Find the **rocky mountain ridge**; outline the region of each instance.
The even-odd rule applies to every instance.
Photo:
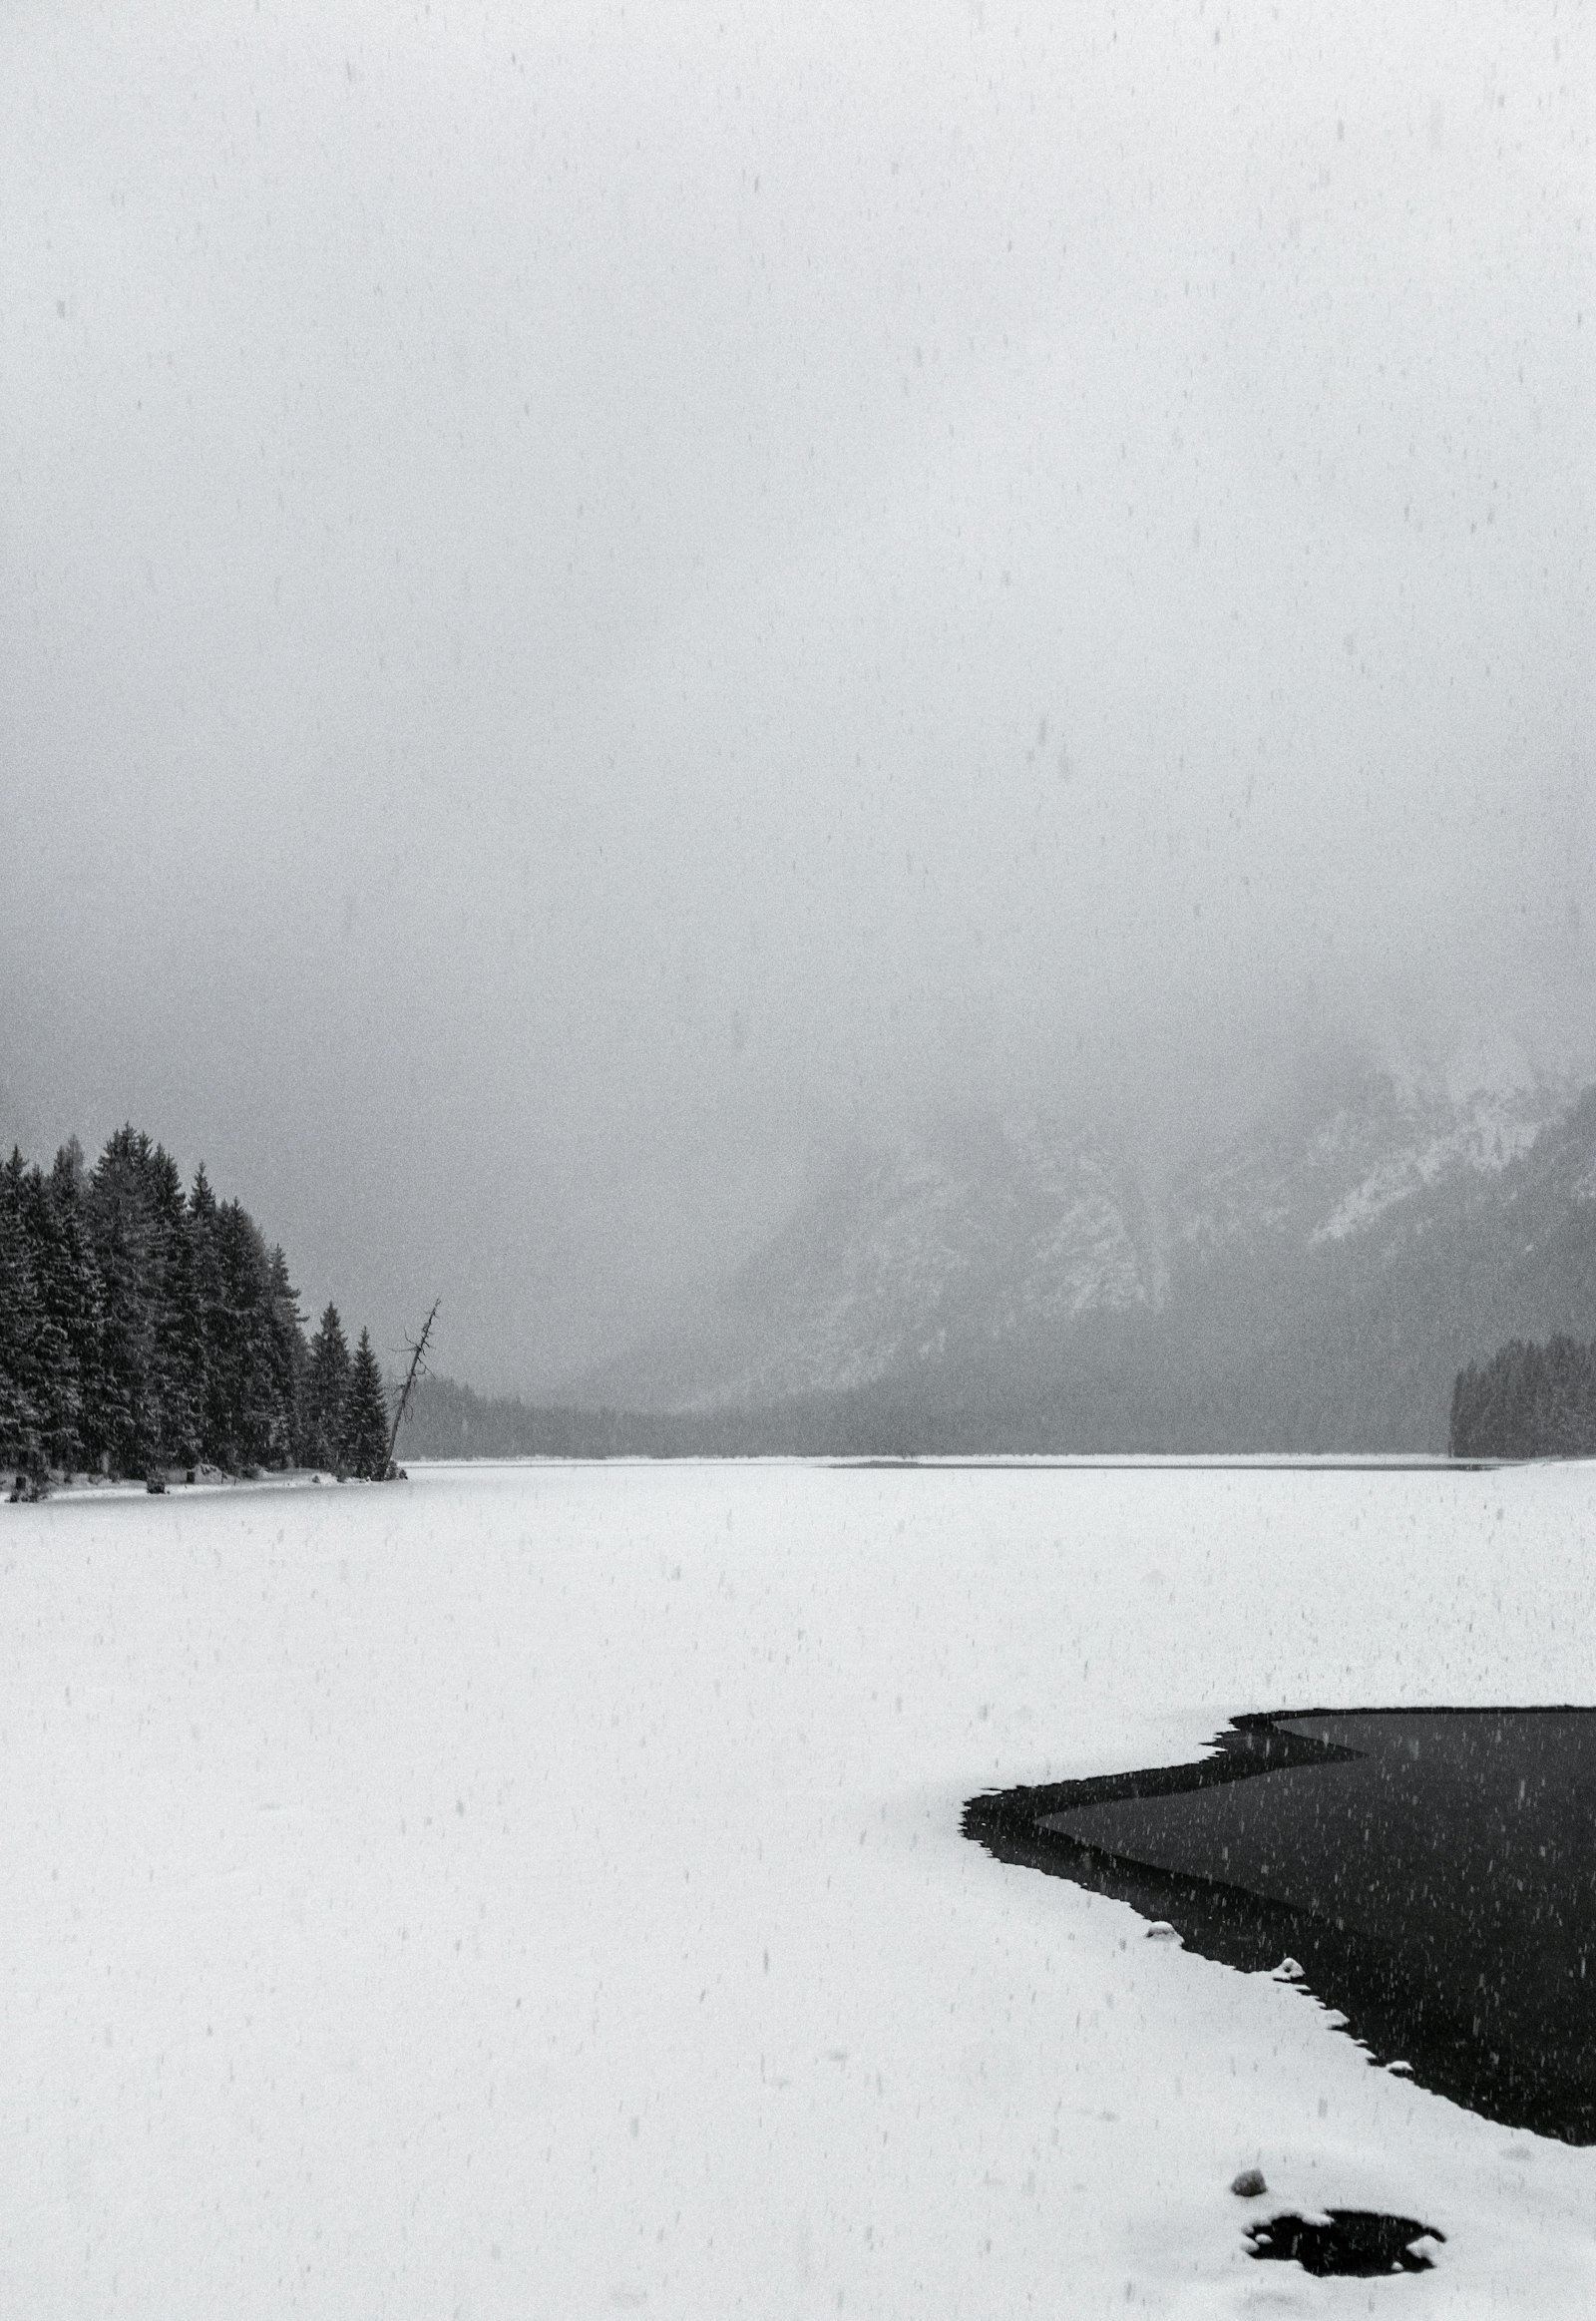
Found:
[[[831,1177],[687,1329],[587,1380],[584,1399],[688,1412],[766,1407],[802,1397],[865,1398],[921,1430],[951,1427],[965,1447],[1341,1447],[1348,1424],[1411,1435],[1433,1370],[1438,1403],[1422,1419],[1425,1444],[1444,1439],[1444,1394],[1458,1361],[1491,1352],[1499,1312],[1530,1317],[1534,1327],[1574,1326],[1581,1298],[1546,1280],[1515,1298],[1503,1275],[1534,1273],[1534,1248],[1596,1218],[1596,1103],[1565,1083],[1534,1082],[1455,1095],[1371,1071],[1324,1104],[1169,1169],[1129,1143],[1044,1112],[941,1120],[894,1149],[861,1154]],[[1385,1418],[1373,1380],[1396,1361],[1408,1381]],[[1496,1244],[1533,1225],[1513,1264]],[[1357,1345],[1378,1308],[1381,1353]]]

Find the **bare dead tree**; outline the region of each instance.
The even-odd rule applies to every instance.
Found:
[[[406,1341],[411,1357],[407,1373],[397,1401],[389,1442],[386,1473],[391,1474],[394,1470],[397,1439],[411,1392],[418,1377],[430,1374],[423,1359],[441,1300],[435,1300],[416,1341]]]

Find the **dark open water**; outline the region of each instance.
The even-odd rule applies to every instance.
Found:
[[[1239,1718],[1218,1740],[1219,1754],[1194,1764],[981,1796],[966,1806],[965,1828],[1001,1860],[1025,1863],[1127,1901],[1147,1918],[1172,1922],[1189,1948],[1245,1971],[1275,1970],[1289,1956],[1316,1997],[1347,2016],[1346,2030],[1384,2064],[1404,2063],[1415,2082],[1501,2124],[1581,2143],[1596,2141],[1596,1712],[1574,1709],[1315,1711]]]

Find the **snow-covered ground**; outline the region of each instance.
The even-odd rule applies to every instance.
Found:
[[[1154,1943],[1128,1908],[994,1860],[959,1835],[960,1802],[974,1790],[1189,1754],[1235,1710],[1284,1706],[1596,1700],[1596,1472],[856,1470],[763,1466],[417,1469],[408,1488],[219,1493],[0,1508],[0,2312],[30,2317],[368,2317],[834,2316],[910,2321],[1136,2312],[1587,2315],[1596,2310],[1596,2155],[1504,2131],[1374,2068],[1305,1995]],[[1429,2276],[1323,2282],[1244,2258],[1233,2173],[1259,2164],[1281,2204],[1364,2204],[1419,2216],[1450,2235]]]

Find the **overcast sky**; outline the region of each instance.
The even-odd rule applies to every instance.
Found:
[[[320,1301],[390,1345],[443,1292],[442,1367],[485,1385],[535,1384],[620,1342],[776,1213],[826,1139],[950,1096],[1155,1102],[1328,1029],[1439,1044],[1479,1031],[1578,1047],[1593,993],[1591,39],[1580,7],[957,0],[780,6],[9,0],[0,16],[0,1136],[39,1156],[132,1117],[245,1201]]]

